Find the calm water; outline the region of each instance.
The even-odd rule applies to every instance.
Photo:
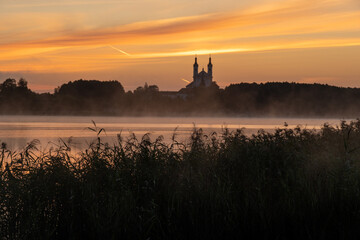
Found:
[[[323,119],[267,118],[197,118],[190,117],[188,118],[163,117],[99,117],[45,116],[0,116],[0,142],[6,142],[8,147],[13,150],[20,149],[24,147],[29,142],[34,139],[40,140],[40,149],[46,149],[55,144],[59,144],[59,138],[68,141],[70,137],[73,149],[83,149],[96,139],[96,134],[87,127],[93,127],[92,121],[96,122],[97,128],[104,128],[106,131],[100,135],[104,141],[111,142],[116,141],[116,137],[119,132],[126,139],[130,134],[134,134],[140,139],[145,133],[149,133],[152,140],[160,135],[164,136],[164,141],[169,141],[175,132],[177,141],[187,141],[194,126],[203,129],[206,134],[215,131],[219,133],[224,126],[232,130],[240,128],[245,128],[245,133],[249,134],[254,133],[261,129],[272,131],[278,127],[282,127],[286,121],[290,127],[301,125],[310,129],[319,128],[326,122],[333,125],[339,124],[340,119]]]

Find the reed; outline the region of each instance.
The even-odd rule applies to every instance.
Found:
[[[204,134],[201,129],[194,129],[188,144],[178,143],[174,137],[172,143],[165,143],[161,136],[152,142],[148,134],[139,139],[134,136],[124,140],[119,134],[117,144],[110,145],[101,141],[102,129],[93,128],[98,139],[85,150],[75,157],[69,154],[69,147],[65,142],[57,148],[42,152],[36,151],[36,141],[31,142],[23,151],[11,152],[3,143],[0,152],[0,239],[190,239],[200,238],[205,239],[235,238],[254,239],[359,239],[360,232],[360,120],[349,122],[344,121],[338,126],[325,125],[317,131],[299,127],[293,129],[284,127],[272,133],[261,131],[251,136],[245,135],[242,130],[230,131],[226,129],[221,133]]]

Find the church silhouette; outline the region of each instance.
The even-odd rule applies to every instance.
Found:
[[[198,69],[197,57],[195,57],[195,62],[193,66],[193,82],[192,82],[186,86],[186,88],[205,87],[210,87],[212,83],[213,77],[213,66],[211,62],[211,57],[209,57],[208,70],[208,72],[205,71],[204,68],[202,70],[199,74]]]

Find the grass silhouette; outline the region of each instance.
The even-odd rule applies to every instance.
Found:
[[[221,238],[304,239],[358,239],[360,235],[359,225],[360,219],[360,119],[348,123],[344,121],[337,127],[325,125],[318,131],[298,127],[293,129],[285,127],[278,129],[273,133],[261,131],[249,137],[240,130],[232,132],[226,129],[221,133],[204,134],[201,129],[194,129],[189,144],[179,143],[173,138],[172,143],[165,143],[161,137],[152,142],[147,134],[139,140],[134,136],[125,140],[119,135],[117,143],[112,145],[102,142],[100,137],[102,129],[96,128],[97,140],[79,155],[75,157],[69,154],[69,147],[65,144],[45,152],[36,151],[36,141],[30,143],[22,152],[11,152],[3,143],[0,152],[0,239],[7,239],[169,239],[217,239]]]

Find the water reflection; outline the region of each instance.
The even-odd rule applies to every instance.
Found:
[[[41,140],[40,148],[46,149],[54,145],[59,145],[59,138],[66,141],[71,137],[71,144],[74,149],[80,150],[86,147],[96,138],[96,134],[87,128],[93,126],[92,121],[95,121],[97,126],[106,130],[102,136],[103,141],[111,143],[116,142],[117,136],[120,132],[125,139],[134,133],[140,139],[145,133],[150,133],[150,137],[154,139],[163,134],[165,141],[169,142],[176,128],[176,139],[179,141],[187,141],[194,127],[203,129],[205,133],[220,132],[226,127],[232,130],[243,128],[246,134],[256,133],[260,129],[264,129],[268,131],[272,131],[276,128],[283,127],[285,121],[290,128],[301,125],[311,129],[315,128],[319,128],[326,122],[333,125],[340,123],[338,119],[323,119],[267,118],[202,118],[148,117],[80,117],[68,116],[64,117],[52,116],[0,116],[0,142],[6,142],[10,149],[21,149],[29,142],[34,139]]]

